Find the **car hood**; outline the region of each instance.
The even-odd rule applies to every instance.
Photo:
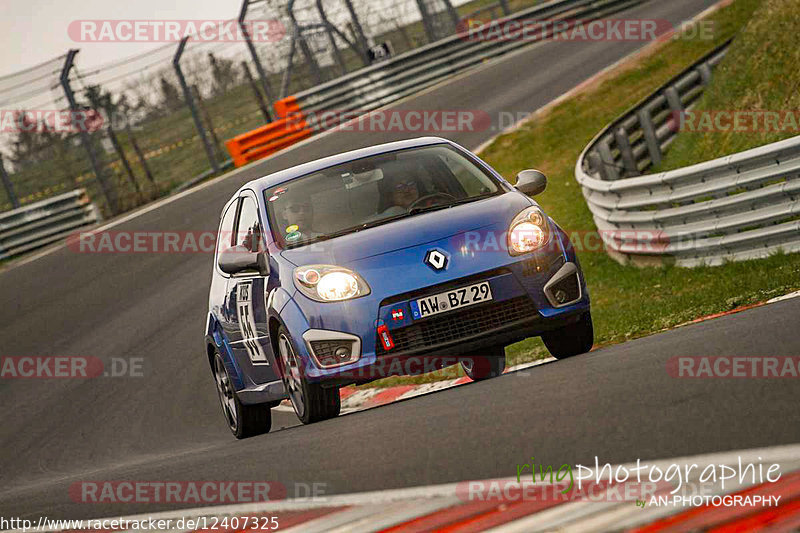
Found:
[[[505,231],[513,218],[522,210],[531,205],[531,201],[523,195],[515,192],[509,192],[500,195],[448,208],[421,214],[318,243],[282,251],[282,256],[297,266],[312,264],[331,264],[350,268],[360,260],[435,242],[466,232],[480,229]]]

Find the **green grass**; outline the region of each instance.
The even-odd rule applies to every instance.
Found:
[[[480,155],[503,175],[512,179],[520,170],[533,167],[543,170],[548,177],[548,189],[536,199],[567,232],[595,231],[592,217],[574,177],[574,166],[580,152],[604,126],[695,61],[738,32],[750,20],[759,4],[758,0],[736,0],[733,4],[711,15],[715,28],[714,40],[673,40],[662,45],[656,52],[638,57],[573,98],[536,117],[517,131],[499,137]],[[800,288],[800,254],[776,255],[766,259],[690,269],[671,266],[642,268],[620,265],[601,252],[578,252],[591,294],[596,345],[608,345],[651,334],[686,322],[698,317],[765,300]],[[506,352],[509,365],[547,357],[548,353],[538,337],[507,347]],[[435,381],[460,375],[460,368],[420,376],[387,378],[364,386],[378,387]],[[785,70],[794,70],[795,62],[786,64]],[[763,22],[756,17],[753,24],[760,28]],[[762,59],[753,56],[752,63],[762,63]],[[779,78],[776,66],[770,73]],[[719,73],[714,81],[725,79]]]
[[[698,103],[695,112],[744,111],[793,111],[796,118],[800,116],[800,71],[797,67],[800,63],[800,34],[797,30],[797,22],[800,18],[800,4],[795,0],[766,0],[758,7],[753,19],[736,38],[722,64],[715,70],[713,82]],[[735,153],[797,135],[798,130],[776,131],[736,131],[713,132],[682,132],[657,170],[673,169]]]

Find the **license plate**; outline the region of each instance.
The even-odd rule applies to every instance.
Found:
[[[412,316],[415,320],[484,302],[492,300],[492,296],[489,282],[482,282],[476,284],[444,292],[431,296],[411,301]]]

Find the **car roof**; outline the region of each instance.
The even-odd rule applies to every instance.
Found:
[[[431,136],[386,143],[341,153],[301,164],[273,173],[251,181],[244,185],[234,196],[238,195],[243,189],[251,189],[259,191],[273,187],[289,180],[333,166],[350,161],[383,153],[404,149],[445,143],[455,145],[451,140]]]

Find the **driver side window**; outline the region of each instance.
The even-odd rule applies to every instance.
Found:
[[[245,196],[242,201],[238,219],[237,229],[234,236],[235,238],[234,245],[243,245],[248,250],[252,252],[257,252],[264,249],[262,227],[259,218],[257,204],[251,197]]]

